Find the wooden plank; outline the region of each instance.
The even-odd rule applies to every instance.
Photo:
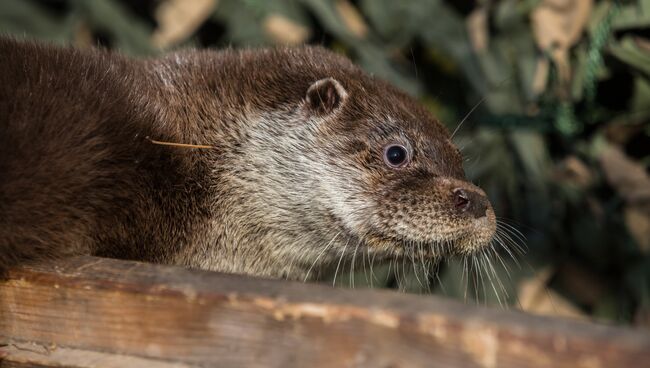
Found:
[[[6,281],[0,282],[0,340],[5,346],[0,348],[5,364],[19,362],[25,366],[34,356],[14,347],[17,343],[41,347],[31,352],[50,358],[36,361],[34,366],[85,366],[83,358],[62,363],[63,356],[101,353],[105,363],[86,366],[111,366],[111,355],[120,354],[134,360],[136,366],[149,359],[168,364],[237,367],[581,367],[589,368],[604,367],[650,366],[650,334],[629,329],[528,315],[520,312],[477,307],[429,296],[407,295],[389,291],[335,289],[322,285],[305,284],[189,270],[182,268],[87,257],[72,259],[11,270]]]

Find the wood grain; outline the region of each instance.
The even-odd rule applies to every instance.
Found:
[[[436,297],[408,295],[387,291],[334,289],[326,286],[237,276],[172,267],[89,257],[71,259],[10,270],[7,280],[0,282],[0,345],[0,366],[152,366],[171,367],[180,366],[261,367],[626,367],[650,366],[650,334],[629,329],[528,315],[524,313],[465,305]],[[25,343],[37,348],[24,350]]]

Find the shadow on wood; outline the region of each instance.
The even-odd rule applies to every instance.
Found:
[[[222,367],[606,367],[623,367],[650,364],[650,334],[635,330],[528,315],[524,313],[466,305],[432,296],[407,295],[389,291],[335,289],[325,286],[206,272],[173,267],[89,257],[70,259],[11,270],[8,278],[0,284],[0,366],[151,367],[217,366]]]

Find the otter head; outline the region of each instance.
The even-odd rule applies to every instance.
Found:
[[[495,214],[485,192],[467,180],[463,172],[461,152],[453,143],[446,128],[412,98],[383,82],[358,72],[350,75],[343,74],[314,81],[305,92],[303,113],[314,131],[314,150],[320,153],[313,164],[318,167],[320,180],[312,190],[322,192],[314,197],[321,201],[317,207],[323,209],[331,227],[337,229],[339,241],[331,241],[344,253],[343,247],[349,247],[348,252],[360,248],[387,258],[410,256],[437,258],[450,254],[472,254],[489,246],[496,230]]]
[[[231,239],[232,249],[255,253],[255,264],[247,268],[235,264],[251,257],[237,257],[227,266],[242,272],[258,272],[262,268],[271,275],[304,279],[318,275],[344,261],[354,263],[367,255],[376,260],[416,256],[420,259],[433,259],[452,254],[468,254],[487,249],[496,231],[495,215],[485,193],[465,178],[461,155],[444,126],[415,100],[392,86],[368,75],[345,58],[320,48],[304,48],[254,53],[255,68],[246,68],[246,82],[237,86],[236,96],[246,96],[246,108],[236,108],[244,122],[234,125],[243,130],[231,136],[238,142],[216,160],[222,160],[219,180],[230,182],[220,186],[231,190],[219,196],[219,208],[225,216],[218,224]]]

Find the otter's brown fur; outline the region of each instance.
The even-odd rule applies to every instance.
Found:
[[[0,269],[26,260],[87,254],[184,265],[197,268],[298,279],[315,277],[342,257],[349,259],[359,252],[385,259],[408,256],[440,257],[446,253],[469,253],[488,244],[494,234],[495,216],[483,192],[464,179],[461,157],[444,127],[413,99],[384,82],[366,74],[347,59],[319,47],[216,51],[185,50],[159,58],[137,60],[102,50],[80,50],[0,38],[0,208]],[[409,165],[392,169],[383,161],[384,146],[398,143],[408,149]],[[152,144],[147,137],[155,140],[210,145],[212,149],[179,148]]]

